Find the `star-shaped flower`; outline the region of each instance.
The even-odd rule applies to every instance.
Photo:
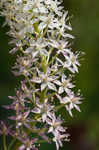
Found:
[[[31,111],[34,113],[41,114],[42,121],[45,122],[48,117],[49,116],[51,111],[52,111],[54,106],[50,104],[49,105],[48,99],[45,99],[44,103],[40,103],[39,100],[38,100],[36,104],[38,106],[36,107]]]
[[[67,94],[71,88],[76,87],[70,82],[71,80],[71,78],[67,78],[64,73],[63,75],[62,73],[61,82],[58,82],[59,87],[60,85],[58,92],[60,94],[61,94],[65,91]]]
[[[54,75],[51,75],[51,69],[49,68],[48,67],[46,73],[42,72],[41,73],[38,69],[38,73],[39,77],[35,77],[30,81],[41,84],[41,91],[43,91],[47,86],[50,90],[57,91],[55,84],[55,80],[56,82],[58,77]]]
[[[62,98],[60,95],[56,94],[57,98],[59,99],[61,104],[65,104],[64,105],[69,113],[71,117],[72,115],[73,117],[72,112],[73,107],[74,108],[80,112],[80,108],[79,108],[78,104],[81,104],[81,101],[80,100],[82,99],[80,95],[79,97],[79,92],[77,96],[75,96],[75,94],[73,92],[69,91],[68,95]]]

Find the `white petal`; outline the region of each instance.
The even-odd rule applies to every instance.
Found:
[[[66,88],[64,89],[67,94],[70,92],[70,89]]]
[[[46,50],[42,50],[39,52],[43,55],[48,56],[48,52]]]
[[[30,53],[34,51],[33,48],[34,47],[30,47],[28,48],[23,52],[26,53]]]
[[[78,72],[78,68],[74,63],[73,65],[74,69],[77,73]]]
[[[56,149],[59,150],[59,145],[57,141],[56,142]]]
[[[56,58],[58,62],[59,62],[63,65],[65,64],[58,58]]]
[[[37,52],[32,52],[32,56],[33,58],[37,56],[36,55],[39,53]]]
[[[57,80],[55,80],[54,83],[60,86],[61,86],[61,82]]]
[[[80,112],[81,112],[80,107],[75,104],[74,105],[74,106],[76,109],[77,110]]]
[[[50,118],[51,119],[54,120],[52,121],[56,120],[55,114],[53,112],[49,112],[48,115],[50,119],[49,120],[51,124]]]
[[[58,93],[61,94],[64,92],[64,88],[63,87],[59,87]]]
[[[68,98],[67,96],[63,98],[61,102],[65,104],[69,102],[70,102],[69,96]]]
[[[36,78],[36,77],[32,79],[31,80],[31,81],[37,83],[41,83],[41,79],[40,78]]]
[[[71,109],[70,110],[68,106],[66,106],[66,109],[69,113],[71,117],[73,117]]]
[[[47,117],[47,115],[45,114],[43,114],[42,117],[43,122],[45,122]]]
[[[46,24],[43,22],[41,22],[38,27],[39,29],[40,30],[44,30],[42,29],[46,28]]]
[[[63,145],[60,139],[59,141],[58,141],[60,146],[62,147]]]
[[[62,97],[60,95],[56,94],[57,98],[61,101],[59,102],[62,102]]]
[[[75,39],[73,38],[75,37],[70,34],[64,34],[65,39],[66,38],[68,38]]]
[[[50,125],[52,125],[52,121],[48,118],[47,117],[46,122]]]
[[[61,126],[59,126],[58,129],[59,131],[64,132],[65,132],[65,129]]]
[[[70,110],[68,111],[71,117],[73,117],[72,111]]]
[[[36,107],[37,108],[35,108],[31,111],[34,113],[40,114],[41,113],[40,109]]]
[[[53,83],[49,82],[48,81],[48,85],[49,89],[56,91],[57,91],[56,87]]]
[[[72,102],[69,104],[69,108],[70,110],[74,108],[74,104]]]
[[[44,84],[41,84],[41,91],[42,91],[46,88],[47,84],[46,83],[42,83]]]
[[[24,150],[26,148],[24,147],[26,146],[22,145],[17,149],[20,150]]]
[[[53,127],[50,127],[48,131],[48,133],[53,132]]]
[[[63,73],[62,76],[62,82],[64,82],[66,77]]]

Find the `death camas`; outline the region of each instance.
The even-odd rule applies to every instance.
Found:
[[[13,72],[15,76],[22,76],[19,89],[16,90],[16,96],[9,96],[13,101],[11,105],[5,106],[7,109],[11,109],[15,111],[15,116],[11,116],[8,118],[15,121],[15,131],[12,127],[12,132],[9,132],[10,135],[17,138],[20,142],[18,150],[32,150],[30,149],[37,150],[40,143],[45,142],[52,143],[50,142],[55,142],[57,150],[62,146],[62,141],[69,141],[67,130],[67,128],[63,126],[63,117],[59,113],[59,109],[65,109],[72,117],[72,111],[74,108],[80,112],[79,104],[81,103],[81,99],[80,92],[76,93],[74,92],[75,86],[73,83],[73,79],[74,75],[78,72],[78,68],[80,64],[78,60],[79,56],[79,52],[74,52],[71,47],[70,39],[74,38],[69,32],[72,28],[69,22],[68,13],[69,12],[65,11],[61,5],[62,1],[54,0],[1,0],[0,5],[2,10],[0,15],[5,16],[5,24],[9,25],[10,29],[8,33],[12,39],[10,42],[13,46],[9,54],[16,54],[16,60],[15,64],[12,68],[12,72]]]

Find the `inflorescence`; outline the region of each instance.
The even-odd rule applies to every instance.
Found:
[[[72,30],[72,28],[69,22],[68,12],[63,9],[62,5],[62,0],[1,0],[0,5],[2,11],[0,12],[2,16],[5,16],[5,24],[9,25],[10,29],[8,35],[13,38],[10,43],[13,45],[13,49],[11,49],[10,54],[16,54],[16,60],[15,64],[12,68],[12,71],[15,76],[22,76],[19,89],[16,90],[16,96],[8,96],[13,102],[4,108],[14,111],[15,116],[10,116],[9,119],[15,121],[14,126],[8,127],[8,129],[2,120],[1,125],[2,129],[0,131],[1,134],[9,135],[20,142],[18,150],[38,150],[39,143],[46,142],[50,143],[55,142],[57,150],[62,146],[62,141],[69,141],[69,134],[67,133],[67,129],[63,124],[64,122],[61,115],[59,113],[59,109],[65,108],[72,117],[72,111],[74,108],[80,112],[79,103],[80,105],[82,97],[79,91],[75,93],[75,86],[73,80],[74,75],[78,72],[78,68],[80,65],[79,61],[78,61],[80,54],[79,52],[73,52],[70,42],[74,37],[68,32]]]

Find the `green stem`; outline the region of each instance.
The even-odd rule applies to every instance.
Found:
[[[16,140],[16,138],[14,138],[11,142],[8,147],[8,150],[12,150],[11,149],[13,145]]]
[[[55,109],[55,111],[57,111],[63,107],[65,107],[65,104],[60,104],[62,105],[57,106],[53,109]]]
[[[49,66],[52,62],[53,64],[53,61],[57,58],[58,54],[56,52],[56,54],[48,64]],[[48,55],[47,63],[49,61],[50,55],[52,52],[54,48],[52,47],[49,52],[49,57]],[[61,35],[59,34],[57,39],[58,41],[61,37]]]
[[[35,106],[36,104],[36,102],[35,93],[32,94],[32,100],[34,101],[32,101]]]
[[[45,30],[41,37],[43,38],[46,34],[48,30],[48,25],[47,25]]]
[[[48,130],[48,128],[36,129],[29,128],[28,130],[33,133],[38,133],[47,132]]]
[[[56,54],[49,63],[49,65],[54,62],[55,59],[57,58],[58,54]]]
[[[39,140],[35,143],[47,143],[48,141],[44,140]],[[51,139],[50,140],[49,138],[49,142],[51,142]]]
[[[6,141],[6,137],[4,133],[3,136],[3,144],[4,150],[7,150]]]
[[[49,98],[55,95],[57,93],[55,92],[51,94],[50,93],[47,97],[46,95],[46,98]]]
[[[24,75],[26,79],[32,88],[34,89],[34,87],[29,78],[27,77],[29,76]]]
[[[54,48],[52,46],[49,51],[49,54],[47,60],[47,64],[49,61],[49,59],[52,52]]]

